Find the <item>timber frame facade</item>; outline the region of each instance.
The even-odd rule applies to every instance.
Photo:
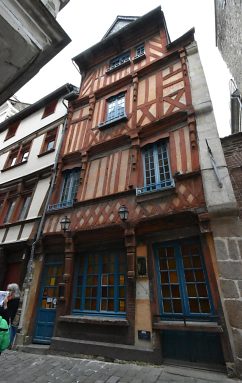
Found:
[[[190,73],[187,57],[187,49],[194,46],[194,30],[189,31],[174,42],[170,42],[163,13],[159,7],[139,18],[118,18],[101,41],[73,59],[82,75],[79,97],[70,103],[67,128],[60,155],[55,186],[50,203],[41,243],[36,256],[35,281],[33,288],[39,295],[30,306],[27,315],[35,318],[35,326],[25,330],[35,343],[50,343],[51,350],[96,355],[114,359],[137,360],[160,363],[165,360],[221,367],[233,361],[230,342],[222,308],[216,273],[214,244],[205,199],[199,159],[196,119],[191,92]],[[126,206],[130,214],[125,222],[120,221],[119,210],[121,206]],[[70,229],[64,233],[59,223],[63,217],[70,219]]]

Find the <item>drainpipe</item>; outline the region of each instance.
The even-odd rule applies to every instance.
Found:
[[[18,329],[22,329],[27,306],[28,297],[29,295],[30,285],[32,280],[33,268],[33,263],[35,251],[36,246],[39,241],[42,234],[46,215],[49,204],[50,199],[53,191],[54,184],[56,179],[58,162],[59,156],[64,138],[64,135],[66,130],[68,118],[68,113],[66,113],[62,130],[61,135],[60,141],[57,149],[51,178],[48,191],[43,213],[40,220],[36,236],[34,242],[32,243],[29,261],[28,260],[27,270],[25,278],[25,285],[23,299],[22,303],[22,307]],[[72,91],[67,93],[62,100],[63,105],[68,109],[68,108],[64,102],[65,99],[69,101],[73,100],[78,94],[78,88],[74,87]]]

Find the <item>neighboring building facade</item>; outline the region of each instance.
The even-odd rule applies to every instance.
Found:
[[[30,293],[34,298],[36,290],[39,297],[32,300],[27,312],[25,332],[35,343],[51,343],[51,350],[97,355],[114,359],[138,360],[157,363],[167,360],[213,366],[232,365],[237,357],[228,311],[221,288],[223,270],[218,271],[218,255],[215,250],[213,234],[216,229],[217,211],[225,204],[228,212],[236,210],[236,202],[223,156],[205,80],[192,29],[175,41],[170,42],[163,13],[159,7],[140,18],[130,18],[119,16],[100,42],[74,58],[82,75],[79,98],[70,104],[68,125],[63,142],[55,185],[48,209],[41,245],[36,256],[33,284]],[[211,164],[205,138],[222,158],[219,169],[225,182],[222,189],[216,177],[217,168]],[[70,221],[69,230],[62,232],[60,221]],[[120,214],[125,212],[130,215],[121,221]],[[35,326],[30,326],[30,318],[35,318]]]
[[[36,74],[48,62],[68,44],[71,40],[55,19],[58,13],[70,0],[21,0],[21,2],[14,0],[2,0],[0,6],[0,42],[1,46],[0,69],[1,76],[0,79],[0,105],[7,101],[11,97]]]
[[[215,16],[216,38],[216,44],[222,56],[232,75],[234,80],[231,80],[230,86],[231,120],[231,129],[232,133],[242,132],[242,64],[241,66],[242,58],[242,51],[241,47],[242,37],[242,4],[240,0],[214,0],[215,8]]]
[[[242,55],[241,45],[242,37],[242,4],[240,0],[215,0],[215,15],[216,37],[216,44],[221,52],[222,56],[228,67],[233,76],[239,90],[242,94],[242,65],[241,67]]]
[[[66,84],[52,93],[0,123],[0,167],[1,171],[0,180],[0,199],[1,211],[0,234],[0,286],[1,290],[5,289],[8,283],[15,282],[22,286],[26,273],[26,268],[30,257],[31,249],[39,227],[47,196],[58,146],[62,136],[62,131],[67,112],[67,108],[62,103],[63,98],[75,88],[71,84]]]
[[[223,149],[230,176],[237,202],[238,202],[240,219],[242,216],[242,161],[242,132],[235,134],[222,138],[221,141]],[[240,243],[240,247],[242,250],[242,237]],[[242,281],[238,284],[241,285]]]
[[[0,107],[0,123],[5,120],[24,109],[28,106],[31,104],[29,104],[20,102],[14,95],[13,97],[8,100],[3,104]]]

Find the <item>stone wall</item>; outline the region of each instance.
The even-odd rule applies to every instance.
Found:
[[[219,276],[219,280],[221,289],[221,296],[222,296],[225,315],[230,325],[234,341],[234,349],[236,357],[236,367],[240,374],[242,370],[242,237],[238,235],[241,231],[241,221],[236,218],[232,219],[225,220],[224,218],[224,222],[217,223],[215,229],[214,238],[216,253]],[[222,228],[224,225],[226,232],[230,226],[232,231],[237,232],[237,236],[222,236],[225,234]],[[221,230],[218,229],[220,225]]]
[[[241,47],[242,35],[242,4],[241,0],[215,0],[216,31],[217,45],[223,57],[232,74],[241,93],[242,91],[242,67],[241,63],[242,59],[242,51]]]
[[[221,141],[224,152],[225,157],[229,172],[233,187],[237,202],[239,206],[240,216],[242,219],[242,134],[241,132],[221,139]]]
[[[197,49],[195,44],[191,44],[187,47],[189,75],[191,85],[192,101],[196,116],[196,122],[200,161],[201,170],[206,203],[210,220],[213,241],[215,249],[214,262],[215,273],[217,278],[218,290],[224,317],[226,330],[230,344],[231,351],[234,364],[227,363],[228,373],[230,374],[233,369],[235,373],[242,376],[242,297],[241,293],[242,279],[242,225],[239,216],[239,211],[228,170],[221,143],[218,133],[215,121],[210,97]],[[209,145],[216,163],[216,168],[221,184],[220,186],[211,161],[206,144],[206,139]]]

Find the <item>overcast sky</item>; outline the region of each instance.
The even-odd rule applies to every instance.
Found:
[[[144,2],[140,0],[122,0],[118,2],[111,0],[97,1],[89,0],[84,3],[80,0],[71,0],[59,14],[57,20],[73,41],[53,59],[29,82],[16,94],[20,101],[32,103],[55,90],[62,85],[68,82],[80,87],[81,78],[71,59],[83,51],[100,41],[118,15],[131,16],[142,16],[160,5],[165,16],[170,37],[172,41],[180,36],[193,27],[195,27],[195,38],[197,42],[213,105],[220,137],[230,134],[229,99],[229,80],[231,76],[228,71],[215,44],[214,0],[208,0],[151,0]]]

